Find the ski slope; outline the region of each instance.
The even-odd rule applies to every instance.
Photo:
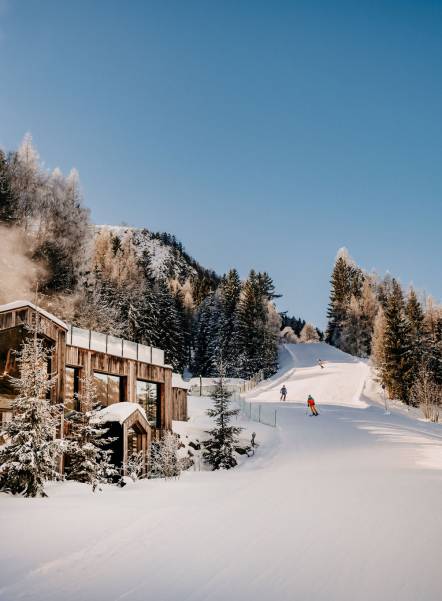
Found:
[[[324,345],[298,345],[282,350],[280,372],[249,395],[260,403],[272,403],[278,410],[278,429],[243,421],[245,438],[255,429],[260,446],[255,457],[242,462],[240,468],[227,472],[188,472],[178,481],[145,481],[120,489],[109,487],[95,496],[84,485],[70,484],[49,486],[50,499],[16,499],[0,495],[0,600],[65,601],[144,601],[149,598],[165,601],[299,601],[437,601],[441,598],[440,551],[442,536],[442,430],[438,424],[429,424],[396,409],[386,416],[366,364]],[[186,424],[175,424],[183,436],[199,437],[210,422],[204,412],[209,402],[203,398],[190,398],[192,420]],[[306,416],[305,401],[309,392],[316,398],[321,413],[318,418]],[[289,392],[287,403],[279,403],[279,390],[284,382]],[[327,362],[324,371],[317,366],[318,353]]]
[[[365,361],[357,359],[323,343],[316,344],[284,345],[280,354],[280,369],[276,375],[262,383],[247,395],[248,400],[255,400],[260,403],[280,401],[280,388],[285,385],[288,391],[287,402],[305,403],[309,394],[313,396],[318,405],[339,405],[363,408],[367,406],[361,398],[362,390],[369,373],[369,369]],[[318,366],[318,359],[323,360],[324,368]]]

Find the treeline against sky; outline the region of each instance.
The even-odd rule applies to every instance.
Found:
[[[43,168],[31,138],[28,134],[17,151],[6,153],[0,150],[0,226],[14,238],[4,252],[11,259],[4,261],[0,284],[13,276],[27,285],[3,286],[0,301],[5,302],[17,299],[19,289],[43,306],[71,323],[164,349],[167,361],[178,371],[188,367],[197,375],[208,376],[216,374],[221,360],[229,376],[249,377],[262,369],[267,376],[277,369],[277,340],[282,320],[273,303],[275,295],[273,283],[268,274],[251,271],[247,279],[242,282],[235,268],[222,277],[204,268],[187,253],[172,234],[108,227],[96,228],[90,224],[89,212],[83,203],[78,174],[74,169],[66,178],[58,168],[51,173]],[[159,267],[154,244],[160,245],[167,258]],[[18,271],[14,268],[19,256],[24,267]]]

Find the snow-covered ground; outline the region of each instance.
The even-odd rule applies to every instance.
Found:
[[[442,428],[393,407],[391,415],[385,415],[381,395],[371,380],[369,366],[322,344],[288,346],[282,352],[280,372],[249,395],[259,403],[273,403],[278,409],[278,429],[254,423],[246,424],[261,443],[256,457],[242,460],[240,468],[227,472],[190,471],[176,481],[145,481],[119,489],[109,487],[95,496],[83,485],[69,484],[49,486],[50,498],[30,500],[0,496],[0,600],[95,601],[160,599],[164,601],[248,600],[307,601],[435,601],[440,599],[440,550],[442,538]],[[191,398],[192,421],[178,426],[183,437],[198,438],[210,422],[205,414],[206,398]],[[318,417],[307,417],[304,404],[309,393],[315,397],[321,413]],[[281,385],[288,387],[288,402],[278,403]],[[316,364],[319,357],[326,362],[323,370]]]

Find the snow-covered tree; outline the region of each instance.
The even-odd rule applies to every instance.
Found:
[[[57,473],[57,464],[60,454],[60,440],[56,440],[56,430],[58,422],[55,408],[51,406],[48,395],[54,381],[48,373],[48,364],[51,353],[35,329],[25,340],[17,357],[19,377],[11,379],[19,395],[12,402],[12,419],[8,422],[5,431],[7,443],[0,448],[0,490],[14,494],[21,494],[28,497],[47,496],[44,489],[45,481],[55,478]]]
[[[432,371],[426,363],[422,363],[410,391],[410,400],[412,404],[420,407],[425,418],[434,422],[438,422],[439,418],[440,408],[442,404],[442,386],[435,381]]]
[[[319,342],[319,335],[317,330],[314,325],[310,323],[306,323],[301,331],[299,340],[302,343]]]
[[[239,410],[235,409],[231,409],[231,394],[226,388],[224,380],[224,370],[221,364],[219,368],[219,377],[214,390],[211,396],[213,403],[213,407],[207,410],[207,414],[215,420],[215,426],[210,430],[206,432],[209,436],[208,440],[204,441],[204,451],[203,455],[204,461],[210,465],[213,470],[234,468],[237,464],[235,456],[235,448],[238,444],[238,436],[242,428],[230,424],[232,418],[238,415]]]
[[[159,477],[167,479],[179,477],[181,470],[181,462],[178,453],[180,445],[178,437],[172,432],[166,431],[161,439],[151,444],[151,453],[149,467],[149,477]]]
[[[71,432],[68,439],[67,451],[69,458],[66,470],[66,478],[90,484],[93,490],[100,489],[100,485],[114,481],[119,474],[111,460],[112,451],[107,447],[112,440],[106,436],[109,430],[100,424],[99,415],[100,407],[97,397],[95,382],[93,376],[87,376],[80,380],[80,391],[78,398],[80,405],[80,410],[71,412],[69,419],[71,426]]]

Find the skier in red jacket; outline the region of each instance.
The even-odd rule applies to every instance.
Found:
[[[318,416],[319,414],[316,407],[315,402],[312,396],[310,395],[309,394],[307,402],[308,406],[310,409],[313,416]]]

